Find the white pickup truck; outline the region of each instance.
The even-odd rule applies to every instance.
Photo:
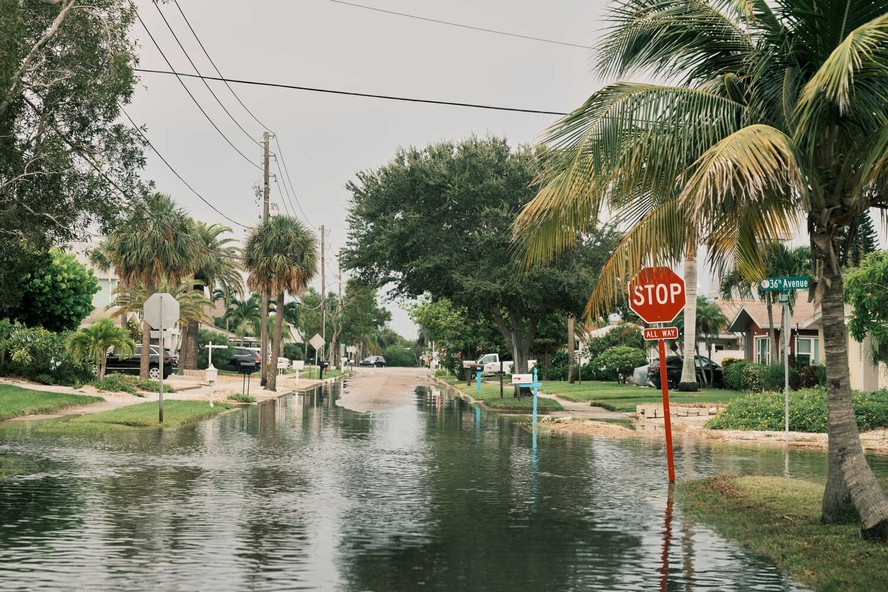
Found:
[[[484,355],[474,362],[474,366],[482,370],[483,375],[488,375],[497,374],[501,371],[507,374],[512,374],[513,368],[513,361],[502,361],[502,369],[500,365],[501,362],[498,353],[492,353]],[[531,370],[536,364],[537,360],[528,360],[528,370]]]

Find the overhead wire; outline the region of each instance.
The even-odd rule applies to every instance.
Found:
[[[481,27],[454,22],[436,19],[400,12],[338,0],[328,0],[333,3],[356,8],[423,21],[488,33],[551,44],[591,50],[595,49],[590,46],[532,36],[508,32],[500,30]]]
[[[287,204],[284,193],[281,189],[281,186],[277,179],[277,175],[273,175],[273,180],[278,190],[284,210],[288,216],[291,216],[290,210]]]
[[[129,121],[133,127],[139,134],[147,144],[161,160],[180,181],[196,196],[218,214],[227,220],[245,229],[250,227],[233,219],[221,211],[188,183],[150,141],[147,136],[124,109],[121,106],[121,111]]]
[[[204,116],[229,145],[245,160],[256,168],[260,168],[259,164],[255,162],[244,154],[225,134],[218,126],[204,109],[187,86],[182,79],[184,77],[213,79],[210,77],[204,77],[200,75],[193,75],[175,72],[175,69],[146,25],[140,14],[136,11],[136,15],[139,21],[170,70],[163,73],[174,75],[185,90],[188,95]]]
[[[238,128],[255,144],[261,147],[260,142],[249,132],[244,128],[238,120],[234,117],[205,80],[201,81],[225,113]],[[161,17],[166,26],[169,31],[196,73],[200,75],[200,70],[192,59],[157,3],[155,0],[152,3]]]
[[[185,78],[201,78],[223,82],[246,85],[286,89],[337,95],[405,102],[469,108],[499,111],[532,114],[564,116],[569,114],[566,112],[510,107],[472,103],[408,97],[338,90],[287,84],[222,77],[216,77],[181,73],[154,69],[140,68],[133,68],[135,72],[154,74],[172,75]]]
[[[286,182],[290,185],[295,203],[301,213],[307,224],[315,228],[302,206],[286,165],[286,161],[282,153],[282,148],[276,134],[272,134],[278,151],[277,153],[281,159],[280,163],[283,167]]]

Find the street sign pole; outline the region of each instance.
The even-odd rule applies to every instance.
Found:
[[[790,314],[788,293],[781,293],[781,299],[783,299],[784,337],[784,363],[785,385],[785,433],[788,440],[789,428],[789,349],[790,345],[789,332],[791,331],[790,324]]]
[[[675,482],[675,474],[670,410],[669,401],[667,370],[666,360],[665,339],[658,339],[658,348],[660,360],[660,374],[661,390],[663,402],[665,434],[667,458],[668,478],[670,483]]]
[[[160,318],[159,329],[159,386],[159,423],[163,424],[164,420],[163,399],[163,384],[165,360],[163,344],[163,333],[164,329],[163,316],[163,298],[159,298],[159,313]],[[148,353],[150,363],[150,350]],[[149,351],[150,349],[150,340],[149,342]]]

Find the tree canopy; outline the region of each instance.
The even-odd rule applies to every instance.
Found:
[[[589,233],[580,237],[579,243],[552,265],[523,272],[514,265],[511,226],[516,213],[536,194],[532,183],[538,171],[539,154],[527,147],[512,150],[503,138],[471,138],[458,143],[446,142],[424,148],[401,149],[390,163],[374,171],[363,171],[347,187],[353,193],[348,216],[350,226],[347,246],[343,254],[343,265],[356,271],[361,278],[377,286],[391,285],[394,296],[415,297],[428,292],[433,299],[447,298],[456,306],[479,312],[494,322],[509,344],[519,369],[526,363],[528,350],[541,318],[553,311],[580,312],[606,256],[618,239],[614,232]]]
[[[77,261],[74,255],[57,249],[53,249],[38,261],[38,266],[32,271],[26,274],[21,285],[22,298],[19,307],[9,311],[12,318],[19,320],[29,326],[41,326],[51,331],[59,331],[75,329],[93,310],[92,300],[95,293],[99,291],[99,284],[92,271]]]

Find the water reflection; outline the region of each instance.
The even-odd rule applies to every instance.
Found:
[[[0,454],[21,457],[38,470],[0,483],[0,580],[5,588],[37,590],[120,588],[143,590],[216,589],[431,590],[793,590],[797,588],[768,563],[737,548],[676,512],[666,480],[661,441],[536,437],[514,420],[485,413],[436,389],[417,388],[414,405],[382,413],[356,414],[334,404],[339,388],[328,385],[310,392],[240,410],[188,429],[65,439],[35,437],[22,423],[0,427]],[[713,474],[747,472],[782,474],[784,466],[783,450],[727,447],[685,440],[676,444],[679,479]],[[826,467],[822,453],[790,452],[794,474],[821,474]]]

